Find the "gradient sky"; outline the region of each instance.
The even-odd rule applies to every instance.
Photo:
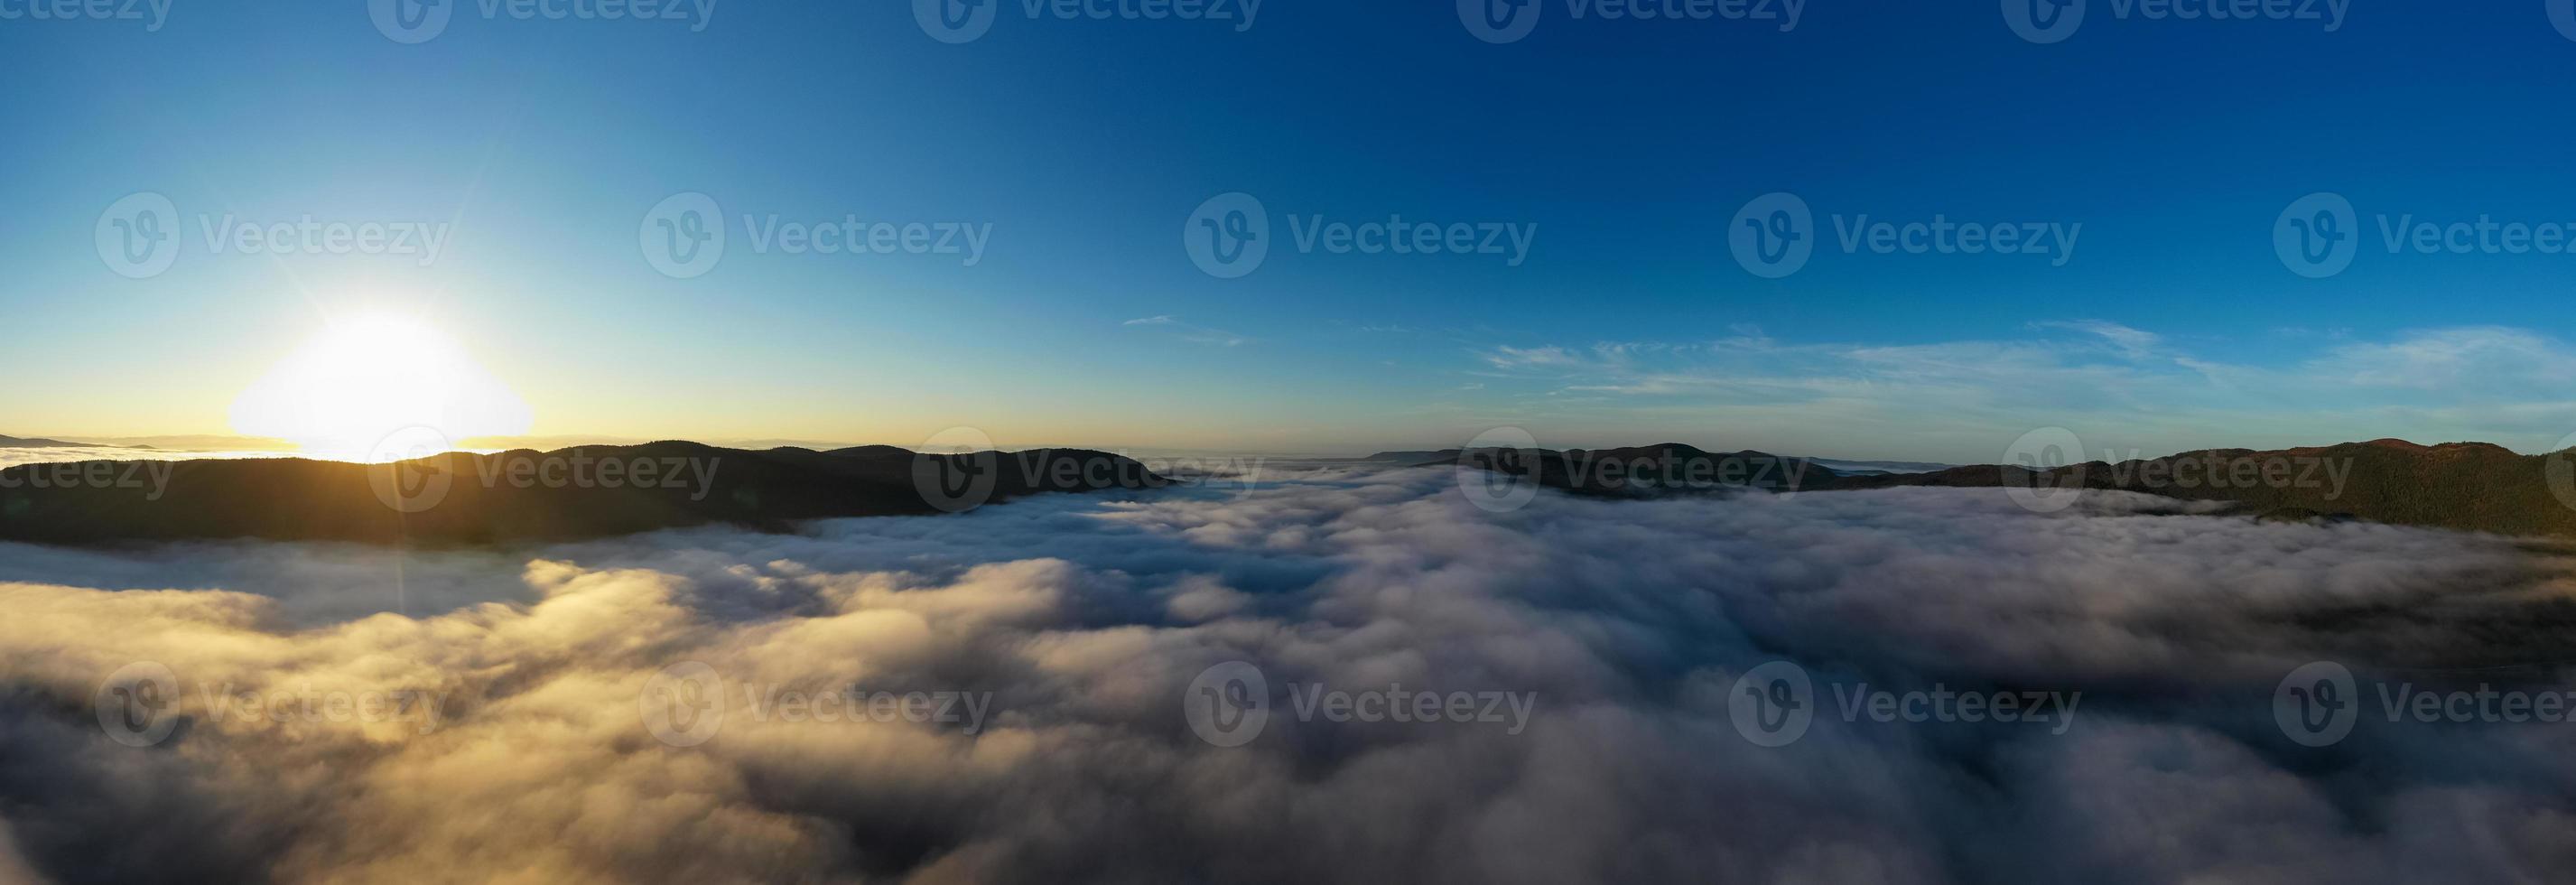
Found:
[[[1993,3],[1802,3],[1800,21],[1579,19],[1555,0],[1517,43],[1479,40],[1450,3],[1264,2],[1253,22],[1058,20],[1003,0],[989,34],[961,45],[931,39],[907,2],[725,2],[703,22],[490,17],[468,0],[434,39],[406,46],[379,32],[363,2],[174,3],[164,22],[37,19],[0,0],[0,48],[21,75],[0,97],[0,195],[1,433],[106,436],[227,433],[230,404],[330,317],[389,311],[427,317],[529,404],[532,434],[914,443],[950,425],[975,425],[1002,443],[1337,453],[1456,445],[1495,425],[1527,426],[1546,446],[1681,441],[1834,457],[1993,462],[2025,431],[2063,425],[2101,449],[2287,445],[2394,436],[2548,449],[2576,428],[2576,354],[2561,337],[2576,313],[2576,255],[2388,254],[2376,218],[2576,224],[2565,85],[2576,80],[2576,41],[2553,28],[2545,2],[2353,4],[2342,22],[2157,20],[2104,0],[2063,43],[2022,40]],[[199,224],[228,212],[244,219],[453,223],[441,257],[209,254]],[[984,256],[763,254],[751,248],[742,217],[991,224]],[[1311,217],[1536,225],[1524,263],[1489,255],[1343,255],[1296,252],[1290,226]],[[2083,224],[2069,256],[1843,254],[1833,219]],[[705,192],[727,212],[728,253],[709,274],[685,280],[657,273],[638,245],[647,211],[678,192]],[[1728,250],[1733,217],[1749,200],[1786,190],[1813,206],[1820,249],[1800,271],[1776,281],[1747,272]],[[92,239],[104,210],[144,190],[168,195],[182,218],[180,255],[168,271],[139,281],[112,273]],[[2273,226],[2294,199],[2340,193],[2359,209],[2360,251],[2348,270],[2322,280],[2293,274],[2274,250]],[[1210,197],[1242,191],[1272,217],[1272,254],[1239,280],[1203,274],[1181,244],[1186,220]]]

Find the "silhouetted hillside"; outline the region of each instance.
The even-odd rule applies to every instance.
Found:
[[[642,445],[585,447],[547,452],[520,450],[487,455],[454,453],[392,465],[365,465],[297,459],[263,459],[25,465],[0,472],[0,540],[76,544],[145,540],[242,538],[467,544],[590,538],[713,522],[779,531],[802,519],[939,513],[1041,492],[1160,487],[1169,481],[1130,459],[1102,452],[1069,449],[928,456],[891,448],[832,455],[803,449],[733,450],[680,441]]]
[[[1594,496],[1657,496],[1753,487],[1773,491],[1835,491],[1913,486],[2030,488],[2045,502],[2077,490],[2122,490],[2190,500],[2226,501],[2238,505],[2236,512],[2269,519],[2354,519],[2522,536],[2576,536],[2576,458],[2519,455],[2496,445],[2470,442],[2430,446],[2384,438],[2368,442],[2268,451],[2240,449],[2207,450],[2113,464],[2099,461],[2038,471],[2009,466],[1966,466],[1915,474],[1839,474],[1806,460],[1755,452],[1709,453],[1681,444],[1589,451],[1476,450],[1462,462],[1455,455],[1430,464],[1460,463],[1527,476],[1534,461],[1544,486]]]
[[[2554,477],[2550,456],[2523,456],[2492,444],[2469,442],[2429,446],[2384,438],[2368,442],[2268,451],[2234,449],[2194,452],[2114,464],[2098,461],[2035,472],[2010,467],[1974,466],[1918,475],[1850,478],[1843,487],[1872,488],[1904,485],[2070,487],[2135,491],[2183,499],[2230,501],[2246,514],[2276,518],[2359,518],[2377,522],[2534,536],[2576,536],[2576,477],[2566,456],[2558,456]]]
[[[1668,443],[1647,446],[1589,450],[1501,449],[1452,450],[1439,453],[1427,465],[1461,464],[1525,476],[1535,468],[1543,486],[1585,495],[1631,497],[1752,488],[1774,491],[1795,491],[1822,487],[1839,475],[1808,460],[1752,451],[1713,453],[1686,444]]]

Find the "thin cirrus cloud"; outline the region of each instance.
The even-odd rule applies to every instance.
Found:
[[[1194,488],[1129,500],[1053,495],[950,517],[827,521],[793,536],[710,528],[503,553],[368,553],[343,546],[245,543],[0,557],[0,810],[0,870],[21,882],[116,880],[703,882],[1131,882],[1975,881],[2111,875],[2110,881],[2387,881],[2413,869],[2493,882],[2542,877],[2576,853],[2576,747],[2552,725],[2430,730],[2373,723],[2325,757],[2296,757],[2271,720],[2271,687],[2289,668],[2321,658],[2438,668],[2541,658],[2568,639],[2549,595],[2568,565],[2501,540],[2380,526],[2263,523],[2160,499],[2105,492],[2057,515],[2030,514],[1993,491],[1943,489],[1617,503],[1548,496],[1507,515],[1473,510],[1445,470],[1299,471],[1250,494]],[[1266,732],[1239,748],[1202,744],[1184,722],[1185,691],[1196,675],[1230,660],[1259,667],[1280,698],[1299,687],[1535,692],[1524,731],[1489,723],[1337,723],[1276,709]],[[2086,692],[2068,727],[1854,722],[1831,713],[1833,685]],[[758,718],[743,686],[989,692],[984,728]],[[213,717],[223,691],[440,691],[438,728]],[[171,667],[188,724],[162,745],[139,750],[107,741],[88,703],[106,673],[141,659]],[[1729,722],[1732,680],[1772,659],[1812,671],[1822,709],[1799,744],[1755,748]],[[670,747],[648,736],[637,700],[664,666],[702,661],[727,681],[722,731],[700,746]],[[383,556],[422,592],[394,606]]]
[[[1241,345],[1250,341],[1248,337],[1224,330],[1190,324],[1170,315],[1158,315],[1150,317],[1127,320],[1121,325],[1132,327],[1153,327],[1171,330],[1179,339],[1191,343],[1230,347]]]

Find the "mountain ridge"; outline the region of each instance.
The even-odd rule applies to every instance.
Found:
[[[2027,490],[2039,509],[2049,509],[2067,493],[2084,490],[2132,491],[2177,499],[2231,503],[2241,515],[2272,519],[2359,520],[2520,536],[2576,537],[2576,464],[2566,451],[2528,456],[2482,441],[2430,445],[2386,439],[2272,450],[2220,448],[2188,451],[2157,458],[2086,462],[2035,468],[2005,465],[1968,465],[1921,473],[1839,473],[1800,459],[1755,452],[1707,453],[1679,443],[1605,450],[1534,451],[1506,456],[1507,450],[1475,450],[1454,464],[1528,475],[1508,459],[1536,460],[1541,485],[1586,496],[1641,497],[1748,488],[1772,491],[1839,491],[1910,487],[1988,487]],[[1755,477],[1745,482],[1669,483],[1669,477],[1693,475]],[[1584,465],[1585,456],[1633,461],[1613,472]],[[1676,473],[1670,462],[1673,458],[1706,460],[1704,469]],[[1647,481],[1639,482],[1636,461],[1648,465]]]
[[[930,455],[903,450],[839,455],[789,448],[743,451],[677,440],[629,446],[587,446],[549,451],[520,449],[484,454],[452,452],[382,465],[289,458],[165,461],[93,461],[22,465],[0,471],[0,540],[75,545],[148,541],[252,539],[439,545],[484,545],[525,541],[569,541],[715,523],[786,532],[804,520],[881,515],[934,515],[1041,493],[1160,488],[1172,481],[1121,455],[1076,448]]]

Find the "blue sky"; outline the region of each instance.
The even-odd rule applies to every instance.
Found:
[[[0,45],[25,78],[0,94],[0,195],[0,309],[10,318],[0,432],[112,436],[225,432],[233,399],[330,317],[387,310],[427,317],[530,405],[533,434],[911,442],[959,424],[1003,442],[1315,452],[1454,445],[1497,425],[1525,426],[1552,446],[1677,440],[1855,458],[1993,461],[2024,431],[2063,425],[2100,448],[2299,444],[2385,436],[2486,439],[2533,452],[2576,430],[2567,378],[2571,255],[2387,252],[2380,219],[2576,224],[2563,95],[2576,55],[2542,3],[2289,5],[2320,20],[2180,20],[2101,0],[2062,43],[2025,41],[1993,4],[1801,3],[1798,20],[1605,20],[1596,4],[1543,0],[1525,38],[1481,40],[1450,3],[1262,3],[1251,22],[1158,19],[1058,17],[1000,0],[988,33],[961,44],[932,39],[907,2],[715,4],[683,21],[600,20],[587,2],[555,21],[461,0],[425,43],[390,40],[361,3],[171,4],[163,21],[33,18],[26,0],[0,0]],[[440,255],[212,253],[201,231],[227,214],[259,222],[448,224]],[[1839,231],[1863,218],[2075,229],[2074,249],[2035,255],[1846,253]],[[990,231],[983,254],[794,254],[753,244],[769,220],[951,224]],[[1300,226],[1389,220],[1521,231],[1527,254],[1340,254],[1298,248]],[[168,196],[185,235],[169,269],[139,280],[113,273],[92,236],[109,206],[137,191]],[[638,244],[650,212],[676,193],[705,193],[723,212],[728,247],[711,271],[684,280],[657,271]],[[1749,273],[1728,246],[1739,209],[1779,191],[1810,207],[1814,257],[1779,280]],[[1271,225],[1269,256],[1232,280],[1203,272],[1183,243],[1203,202],[1237,191],[1253,197]],[[2286,206],[2325,191],[2355,206],[2357,256],[2322,280],[2291,272],[2272,239]]]

